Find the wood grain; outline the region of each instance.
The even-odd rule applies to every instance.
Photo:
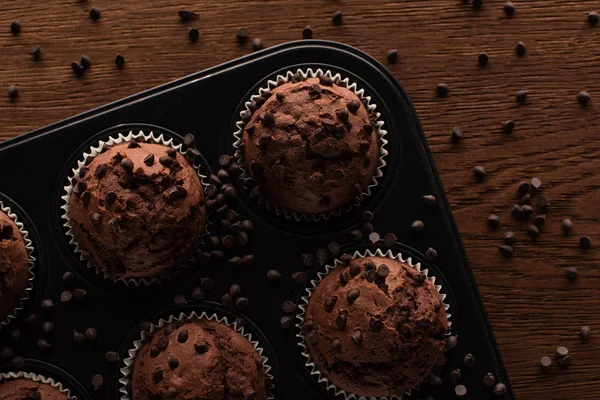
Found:
[[[16,83],[21,91],[16,102],[0,97],[0,139],[5,139],[251,52],[251,47],[235,44],[235,30],[244,25],[267,46],[301,38],[302,27],[312,25],[315,37],[349,43],[384,61],[387,50],[398,47],[401,60],[390,68],[404,86],[417,109],[454,212],[518,399],[598,399],[600,395],[600,312],[600,253],[597,245],[585,253],[576,247],[578,235],[587,234],[600,244],[600,103],[600,26],[593,28],[586,23],[586,12],[600,7],[600,1],[560,0],[516,0],[517,14],[509,19],[502,12],[502,1],[486,1],[482,11],[475,11],[458,0],[414,1],[382,0],[360,1],[214,1],[124,0],[64,1],[6,0],[0,3],[0,89]],[[535,176],[542,178],[544,192],[552,201],[544,232],[536,246],[526,237],[521,226],[509,218],[517,182]],[[542,374],[538,366],[541,355],[552,355],[558,345],[568,346],[575,362],[568,370]],[[504,231],[511,229],[518,235],[515,258],[505,261],[496,250]],[[90,56],[94,64],[84,78],[74,78],[69,65],[83,54]],[[199,21],[189,24],[179,23],[176,12],[180,7],[201,13]],[[491,212],[502,217],[502,229],[491,234],[484,223]],[[589,324],[596,336],[586,345],[577,338],[580,325]],[[565,238],[560,232],[560,221],[567,216],[574,220],[574,235]],[[479,185],[473,180],[472,167],[479,164],[487,168],[488,179]],[[456,146],[448,138],[453,126],[461,126],[467,138]],[[447,99],[435,98],[435,84],[445,81],[451,90]],[[567,266],[577,266],[581,278],[570,284],[563,275]],[[515,120],[515,133],[509,136],[501,134],[500,120]],[[530,90],[528,104],[518,107],[514,96],[518,89]],[[591,105],[583,109],[575,98],[581,89],[592,95]],[[188,25],[200,28],[201,40],[193,45],[187,39]],[[34,62],[28,53],[33,43],[42,46],[42,61]],[[330,15],[339,8],[344,14],[343,26],[331,26]],[[93,23],[87,16],[92,4],[102,10],[102,19]],[[476,57],[484,49],[490,56],[489,67],[479,68]],[[518,58],[513,48],[518,40],[527,43],[527,55]],[[23,28],[19,36],[9,34],[10,21],[19,19]],[[125,56],[127,66],[120,72],[112,61],[118,52]]]

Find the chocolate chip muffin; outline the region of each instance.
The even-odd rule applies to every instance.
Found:
[[[329,77],[323,76],[319,78],[309,78],[303,81],[286,83],[261,96],[252,107],[256,109],[244,129],[240,148],[251,177],[257,182],[261,193],[270,203],[295,213],[315,214],[328,213],[353,202],[369,185],[378,167],[379,149],[377,131],[373,124],[374,120],[356,94],[342,86],[337,86]]]
[[[260,356],[249,341],[241,334],[224,324],[208,320],[202,319],[181,324],[170,324],[158,330],[151,340],[147,341],[136,357],[132,374],[132,400],[169,399],[183,399],[206,400],[224,399],[239,400],[267,400],[267,391],[270,384]]]
[[[341,266],[330,272],[318,285],[310,298],[305,317],[303,329],[309,354],[319,370],[335,385],[349,393],[368,397],[400,395],[426,378],[443,355],[446,334],[449,326],[442,298],[430,281],[416,269],[390,258],[380,257],[354,258],[347,266]]]
[[[0,322],[5,321],[15,308],[19,306],[19,302],[25,293],[30,275],[28,259],[28,254],[25,242],[20,231],[12,219],[0,210]]]
[[[136,278],[151,277],[168,271],[186,260],[198,242],[205,228],[205,203],[203,189],[197,172],[179,152],[169,147],[158,144],[132,141],[115,145],[93,158],[90,164],[80,170],[80,178],[74,185],[70,198],[69,215],[73,234],[83,252],[84,257],[97,266],[109,272],[113,277]]]
[[[69,400],[68,396],[49,384],[38,382],[25,378],[18,378],[14,379],[11,379],[0,382],[0,400]]]

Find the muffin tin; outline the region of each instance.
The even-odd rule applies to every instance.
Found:
[[[382,241],[351,242],[349,232],[360,227],[362,211],[373,211],[375,231],[382,235],[392,231],[399,239],[391,250],[422,264],[442,283],[452,310],[452,334],[460,336],[457,348],[447,353],[442,386],[435,388],[424,385],[411,398],[433,395],[437,400],[455,398],[454,387],[446,379],[451,370],[462,367],[463,356],[471,352],[477,361],[473,368],[463,369],[462,382],[468,389],[467,399],[514,399],[510,385],[445,196],[414,109],[399,83],[379,62],[346,44],[311,40],[284,44],[238,59],[85,113],[0,144],[0,196],[22,219],[36,249],[37,267],[35,286],[18,317],[0,332],[0,346],[10,346],[28,362],[22,370],[37,372],[63,381],[79,399],[120,399],[121,364],[109,364],[103,357],[108,350],[118,351],[122,360],[140,335],[139,323],[185,312],[215,312],[231,319],[242,318],[247,331],[261,343],[272,370],[276,400],[340,399],[317,382],[304,365],[294,326],[283,330],[279,323],[282,302],[289,300],[299,303],[307,284],[296,284],[291,278],[292,272],[307,271],[309,279],[324,268],[317,263],[308,270],[302,264],[301,253],[314,253],[333,241],[340,243],[342,252],[387,249]],[[235,124],[247,100],[273,76],[301,68],[329,70],[355,81],[376,104],[385,124],[388,154],[380,183],[360,206],[341,216],[319,221],[289,220],[268,210],[245,191],[241,180],[237,180],[238,196],[236,210],[255,227],[245,251],[256,256],[253,267],[235,270],[226,265],[184,268],[179,275],[152,285],[138,287],[104,279],[84,266],[68,242],[61,218],[61,198],[69,173],[84,150],[110,135],[135,131],[161,133],[181,143],[183,134],[193,133],[202,156],[197,159],[204,176],[216,171],[220,154],[233,154]],[[218,301],[233,283],[240,284],[251,305],[243,313],[221,307]],[[211,277],[216,285],[203,301],[191,300],[190,296],[200,277]],[[73,328],[81,332],[93,325],[101,336],[96,343],[74,344]],[[504,396],[496,396],[481,382],[488,371],[509,388]],[[62,290],[82,288],[88,292],[84,301],[60,305]],[[48,339],[53,347],[43,352],[34,344],[45,335],[39,326],[50,319],[56,327]],[[92,390],[91,376],[103,373],[105,385],[98,391]],[[281,283],[267,281],[266,272],[275,268],[284,275]],[[423,254],[429,246],[435,248],[439,255],[435,264],[426,260]],[[424,222],[426,230],[416,235],[411,232],[411,223],[418,218]],[[434,207],[424,207],[422,195],[432,194],[439,200]],[[51,298],[55,305],[53,312],[40,310],[40,300]],[[68,270],[77,276],[72,286],[64,283],[61,276]],[[180,293],[189,297],[185,305],[176,305],[172,299]],[[22,336],[16,343],[11,340],[11,330],[19,327]],[[17,370],[6,360],[0,364],[0,372]],[[24,319],[34,311],[37,316],[36,324],[26,324]]]

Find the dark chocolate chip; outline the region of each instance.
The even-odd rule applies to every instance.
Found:
[[[293,274],[292,275],[292,279],[298,283],[301,284],[307,281],[307,276],[305,272],[297,272]]]
[[[86,338],[91,341],[95,341],[97,340],[99,336],[97,331],[95,328],[91,327],[87,329],[86,328],[85,334]]]
[[[398,60],[398,50],[396,49],[391,49],[393,50],[389,50],[387,54],[387,60],[389,64],[396,64]]]
[[[423,231],[424,229],[424,224],[423,222],[419,220],[415,220],[411,225],[411,229],[413,233],[418,233]]]
[[[188,22],[199,18],[199,14],[190,11],[184,10],[178,10],[178,15],[181,21],[184,22]]]
[[[235,256],[229,259],[229,265],[232,267],[240,267],[242,264],[242,258],[237,256]]]
[[[327,312],[331,312],[335,306],[337,302],[337,296],[331,296],[333,297],[326,298],[324,302],[324,307]]]
[[[518,103],[522,105],[526,103],[528,95],[529,92],[525,90],[518,90],[516,94],[516,99]]]
[[[294,319],[294,318],[295,317],[286,315],[286,316],[281,317],[280,322],[281,327],[285,329],[286,329],[292,326]]]
[[[359,109],[361,105],[361,104],[358,100],[352,99],[354,100],[349,100],[346,104],[346,105],[348,109],[352,114],[356,114],[356,113]]]
[[[341,11],[337,10],[339,11],[334,12],[331,18],[332,20],[333,25],[338,26],[342,24],[342,19],[343,15]]]
[[[83,344],[85,341],[85,335],[75,330],[73,332],[73,341],[78,344]]]
[[[8,89],[8,94],[9,98],[13,100],[17,98],[19,93],[18,89],[16,85],[10,85]]]
[[[528,194],[526,194],[520,198],[519,203],[522,205],[530,205],[531,201],[531,196],[528,192]]]
[[[243,27],[242,27],[240,28],[239,28],[236,34],[236,39],[239,44],[242,44],[246,42],[249,38],[249,32],[247,28]]]
[[[534,218],[533,224],[539,228],[537,229],[542,229],[545,223],[545,215],[539,215]]]
[[[342,344],[340,340],[338,339],[333,339],[331,343],[332,348],[332,352],[337,353],[341,353],[342,349]]]
[[[600,19],[598,12],[594,11],[592,11],[588,13],[587,18],[588,23],[592,26],[594,26],[598,24],[598,22]]]
[[[222,295],[221,302],[223,306],[228,308],[233,306],[233,301],[232,297],[228,294]]]
[[[515,12],[515,8],[514,4],[510,1],[508,1],[504,3],[503,9],[506,15],[509,16],[513,16]]]
[[[507,244],[506,244],[498,246],[498,248],[502,255],[508,258],[513,256],[514,250],[512,246]]]
[[[335,256],[339,254],[340,250],[340,245],[336,242],[332,242],[328,244],[328,250],[331,254]]]
[[[183,329],[178,333],[177,337],[177,341],[180,343],[186,343],[189,337],[189,333],[188,329]]]
[[[85,70],[89,69],[91,66],[92,65],[91,60],[88,56],[84,55],[82,55],[80,59],[80,63],[81,67]]]
[[[472,368],[475,364],[475,359],[472,354],[468,354],[464,357],[463,361],[463,365],[467,368]]]
[[[371,317],[369,322],[369,326],[370,330],[374,332],[378,332],[382,330],[383,328],[383,323],[379,318],[375,317]]]
[[[486,176],[486,172],[483,166],[475,166],[473,169],[473,173],[475,177],[475,178],[478,182],[482,182],[485,178]]]
[[[212,290],[214,286],[214,283],[211,278],[201,278],[200,283],[200,287],[201,287],[203,291],[208,292]]]
[[[198,29],[194,27],[190,27],[189,29],[188,27],[188,37],[190,41],[194,43],[198,41],[199,37],[199,31]]]
[[[263,49],[263,47],[262,40],[259,38],[255,38],[252,43],[252,48],[254,51],[258,51]]]
[[[527,233],[530,237],[531,238],[535,240],[538,239],[540,234],[539,229],[536,225],[530,224],[526,226],[526,231]]]
[[[489,57],[487,53],[485,52],[483,52],[479,54],[478,58],[478,62],[481,67],[482,67],[486,66],[489,62]]]
[[[99,9],[94,7],[93,6],[90,10],[89,14],[90,18],[94,21],[96,21],[101,17],[101,13]]]
[[[499,384],[496,384],[493,390],[494,395],[499,396],[503,396],[507,391],[505,384],[501,383],[497,383]]]
[[[166,155],[165,156],[161,156],[159,159],[159,163],[165,167],[169,167],[173,165],[174,161],[173,158],[170,157]]]
[[[32,313],[26,318],[25,323],[29,325],[34,325],[37,319],[36,315]]]
[[[45,311],[52,311],[54,307],[52,300],[48,299],[46,299],[41,302],[41,309]]]
[[[110,363],[116,363],[120,361],[120,357],[118,353],[114,351],[110,351],[105,354],[105,359]]]
[[[310,26],[306,26],[302,31],[302,37],[305,39],[311,39],[313,36],[313,31],[311,27]]]
[[[503,133],[507,134],[511,134],[513,131],[515,126],[515,122],[511,120],[506,120],[501,122]]]
[[[504,243],[508,245],[512,245],[514,244],[516,240],[516,236],[511,232],[506,232],[503,238]]]
[[[362,240],[363,236],[363,232],[361,230],[357,229],[356,230],[352,230],[350,233],[350,235],[353,241],[358,241]]]
[[[280,281],[282,276],[280,272],[276,270],[269,270],[267,273],[267,279],[274,282],[276,281]]]
[[[15,35],[19,34],[21,30],[21,26],[20,22],[16,21],[12,21],[10,27],[11,32],[14,36]]]
[[[249,300],[245,297],[240,297],[235,300],[235,304],[236,308],[240,310],[245,310],[248,306],[249,304]]]
[[[551,358],[547,356],[543,356],[540,360],[540,366],[544,369],[548,368],[550,367],[552,363],[552,359]],[[492,385],[493,387],[493,384]]]
[[[516,54],[519,56],[524,56],[526,52],[526,44],[520,41],[516,44],[515,48]]]
[[[338,315],[336,318],[336,326],[338,329],[342,329],[346,326],[347,322],[347,317],[346,313],[342,312],[338,314]]]
[[[564,234],[567,235],[571,233],[573,224],[572,225],[572,221],[569,219],[563,219],[561,226],[561,229]]]
[[[423,195],[422,198],[425,205],[429,207],[433,207],[437,204],[437,200],[435,196],[431,195]]]
[[[355,288],[348,291],[347,296],[347,302],[351,304],[360,296],[360,290]]]
[[[289,314],[294,313],[297,307],[295,303],[291,301],[287,300],[289,301],[285,301],[282,305],[282,311]]]
[[[163,372],[162,368],[158,367],[153,371],[152,376],[152,381],[155,385],[156,384],[160,383],[163,379]]]
[[[167,360],[169,368],[171,369],[175,369],[179,367],[180,364],[179,359],[171,355],[169,355]]]
[[[326,75],[320,75],[319,78],[320,85],[321,84],[325,86],[331,86],[333,85],[333,81],[332,78]],[[342,109],[340,109],[340,110],[346,111],[346,117],[347,115],[347,111]],[[338,110],[337,111],[336,109],[336,115]],[[341,116],[340,119],[342,119]],[[347,120],[347,119],[348,118],[344,119]]]
[[[122,69],[124,66],[125,60],[123,56],[119,54],[118,53],[115,57],[114,61],[117,68]]]
[[[397,239],[396,235],[392,233],[387,233],[384,237],[384,245],[387,247],[391,247],[396,243]]]
[[[82,301],[87,295],[87,291],[83,289],[75,289],[73,292],[73,299],[76,301]]]
[[[572,364],[572,358],[569,354],[565,356],[558,359],[558,363],[561,368],[563,367],[567,367]]]
[[[26,363],[23,357],[19,356],[17,356],[12,359],[12,364],[15,368],[20,369],[22,369],[25,365]]]
[[[14,353],[13,349],[9,347],[5,347],[4,349],[3,347],[1,354],[1,358],[4,360],[6,360],[14,358]]]
[[[229,289],[229,293],[232,298],[235,298],[241,295],[242,291],[242,290],[241,286],[237,284],[232,284]]]
[[[426,259],[431,260],[429,261],[434,261],[437,259],[438,255],[437,251],[433,248],[429,247],[431,248],[428,248],[425,254]]]
[[[579,247],[584,250],[589,250],[591,247],[591,238],[588,236],[581,236],[579,240]]]
[[[456,143],[462,140],[464,136],[462,129],[458,127],[454,127],[451,133],[451,137],[452,141]]]
[[[31,50],[30,53],[32,56],[34,61],[38,61],[41,57],[41,49],[39,45],[34,45]]]
[[[390,271],[388,266],[384,264],[381,264],[377,269],[377,274],[380,278],[384,278],[388,276]]]
[[[359,345],[361,344],[363,339],[363,335],[361,330],[357,329],[352,334],[351,338],[353,343],[357,345]]]
[[[575,281],[578,277],[578,272],[576,267],[575,267],[572,266],[567,268],[565,275],[567,278],[567,279],[571,281]]]
[[[85,71],[84,67],[78,62],[75,61],[71,63],[71,68],[75,76],[79,77],[83,76],[83,75]]]
[[[457,336],[447,336],[446,341],[446,343],[445,347],[447,351],[454,349],[458,344],[458,340]]]
[[[487,220],[488,227],[492,230],[497,230],[500,225],[500,219],[497,215],[493,215],[493,214],[489,216]]]
[[[448,93],[449,93],[449,89],[448,85],[444,83],[441,83],[436,85],[436,94],[440,97],[447,97]]]
[[[452,384],[457,384],[462,378],[461,370],[460,369],[456,369],[449,373],[449,379]]]
[[[91,383],[92,381],[92,385],[95,391],[98,391],[102,386],[104,382],[104,379],[102,375],[100,374],[95,374],[92,378]]]
[[[455,385],[454,391],[457,398],[462,398],[466,396],[467,394],[467,388],[463,385],[457,385],[456,387]]]
[[[582,326],[580,329],[580,336],[583,341],[587,341],[589,340],[591,335],[591,331],[589,326]]]

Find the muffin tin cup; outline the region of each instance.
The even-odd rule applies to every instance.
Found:
[[[12,313],[8,315],[4,321],[0,321],[0,330],[5,326],[9,324],[11,320],[17,318],[18,312],[22,310],[24,306],[24,302],[29,298],[29,293],[33,288],[35,276],[34,271],[33,271],[36,261],[35,257],[33,256],[34,250],[33,243],[29,237],[29,233],[25,228],[22,222],[20,222],[17,215],[12,210],[12,209],[0,200],[0,208],[15,224],[18,228],[23,238],[28,256],[29,275],[28,284],[16,307],[13,309]]]
[[[77,397],[71,395],[71,391],[67,388],[61,383],[56,381],[52,378],[47,377],[33,373],[21,371],[16,372],[0,373],[0,380],[28,379],[40,383],[47,384],[57,389],[62,393],[66,395],[68,399],[73,400],[77,400]]]
[[[61,207],[62,211],[61,217],[64,222],[63,225],[67,230],[66,234],[69,239],[69,244],[75,245],[75,250],[80,256],[80,260],[85,262],[88,268],[92,269],[98,274],[102,274],[104,278],[116,282],[121,282],[127,285],[133,285],[138,288],[141,285],[150,286],[151,284],[158,283],[179,273],[182,268],[187,267],[187,264],[181,265],[168,272],[165,272],[155,276],[144,278],[133,278],[115,277],[110,274],[108,270],[99,267],[83,257],[83,253],[84,249],[80,247],[72,230],[72,226],[69,217],[69,204],[73,186],[79,178],[80,169],[90,163],[96,156],[100,154],[106,149],[114,145],[139,139],[143,139],[144,141],[171,147],[186,156],[187,150],[184,151],[182,144],[176,144],[173,139],[161,134],[157,136],[152,131],[145,133],[141,129],[137,134],[132,131],[126,134],[119,133],[117,136],[110,136],[105,140],[100,140],[96,146],[92,146],[88,151],[82,154],[82,159],[77,160],[77,167],[72,170],[72,174],[68,177],[69,185],[64,187],[64,193],[61,197],[63,203]],[[194,263],[194,253],[199,252],[203,242],[203,238],[209,234],[209,228],[210,224],[208,220],[209,215],[206,215],[204,231],[199,242],[189,258],[188,263]],[[198,173],[204,192],[209,184],[206,182],[206,176],[202,174],[200,164],[193,162],[193,167]]]
[[[325,272],[318,272],[315,278],[311,280],[305,291],[305,295],[301,297],[298,307],[300,311],[296,316],[298,322],[295,326],[297,330],[296,338],[301,349],[301,354],[306,360],[305,365],[309,370],[311,375],[315,376],[318,382],[326,387],[327,390],[334,392],[336,396],[342,396],[347,400],[401,400],[404,396],[395,395],[387,397],[366,397],[347,392],[337,386],[332,382],[321,372],[313,361],[305,342],[305,338],[302,328],[305,319],[305,315],[310,298],[318,285],[331,271],[344,264],[343,262],[336,258],[333,266],[329,265],[325,265]],[[447,295],[442,292],[442,286],[435,284],[436,276],[429,276],[429,269],[422,269],[420,262],[413,263],[411,256],[405,259],[401,253],[388,250],[384,252],[380,249],[376,249],[374,252],[367,250],[363,252],[356,251],[352,254],[352,258],[379,257],[384,257],[396,260],[410,266],[423,273],[432,284],[441,296],[444,303],[444,307],[448,321],[449,327],[447,335],[451,335],[452,320],[452,316],[450,312],[450,304],[446,301]],[[420,389],[420,383],[408,389],[405,393],[406,396],[411,396],[412,391]]]
[[[231,322],[226,316],[220,316],[213,312],[202,311],[199,315],[195,310],[190,313],[181,312],[179,315],[171,315],[166,319],[160,318],[157,324],[151,324],[150,334],[170,323],[177,322],[186,322],[202,320],[209,320],[220,323],[224,323],[246,338],[251,343],[255,350],[261,356],[262,362],[267,376],[273,383],[274,376],[268,372],[272,369],[269,363],[269,359],[263,355],[264,350],[261,346],[259,342],[253,339],[251,333],[245,333],[243,326],[238,326],[237,322]],[[141,331],[141,338],[133,342],[134,347],[128,350],[129,357],[123,360],[125,367],[121,368],[120,370],[122,377],[118,380],[121,385],[119,391],[122,394],[119,400],[132,400],[130,392],[131,376],[134,367],[136,355],[142,348],[148,336],[148,332]],[[275,398],[274,391],[274,384],[268,389],[267,398],[271,400]]]
[[[305,70],[299,69],[295,72],[289,71],[282,75],[277,75],[275,80],[268,80],[267,86],[258,89],[258,93],[251,96],[249,100],[244,103],[245,109],[240,112],[239,119],[236,123],[237,130],[233,133],[234,138],[235,158],[242,171],[240,178],[244,181],[244,188],[249,191],[251,197],[256,197],[259,204],[263,205],[270,211],[289,220],[315,222],[341,216],[341,214],[361,205],[367,197],[371,196],[373,190],[378,184],[378,180],[383,177],[383,169],[387,164],[384,158],[389,154],[385,147],[388,142],[385,138],[387,131],[383,129],[384,121],[380,120],[381,114],[375,111],[378,106],[371,101],[371,97],[366,95],[363,89],[358,88],[357,84],[352,82],[348,78],[344,78],[338,73],[327,70],[309,68]],[[378,165],[373,177],[365,190],[355,198],[354,202],[329,213],[315,214],[295,213],[271,203],[260,194],[256,195],[246,183],[251,177],[246,166],[245,159],[239,148],[242,142],[245,124],[244,118],[253,114],[251,103],[263,94],[271,91],[280,85],[291,82],[296,73],[304,79],[320,77],[324,75],[329,77],[338,85],[342,86],[356,94],[365,106],[368,112],[376,117],[376,126],[379,145],[379,154]]]

